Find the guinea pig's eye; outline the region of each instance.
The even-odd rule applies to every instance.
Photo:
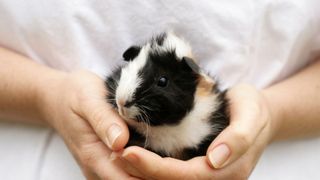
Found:
[[[162,76],[158,79],[157,86],[162,87],[166,87],[168,83],[168,81],[167,77],[163,76]]]

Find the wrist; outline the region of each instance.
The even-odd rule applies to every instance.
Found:
[[[61,85],[68,74],[65,72],[47,68],[44,73],[44,76],[39,80],[36,93],[36,105],[38,113],[40,117],[43,121],[51,126],[54,126],[54,123],[52,122],[53,118],[53,114],[58,112],[55,112],[56,108],[54,104],[58,101]]]
[[[277,96],[276,92],[274,92],[272,88],[268,88],[261,91],[265,99],[270,115],[270,143],[278,138],[278,135],[282,125],[284,117],[284,110],[279,101],[280,100]]]

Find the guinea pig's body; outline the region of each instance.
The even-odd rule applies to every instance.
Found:
[[[118,69],[110,76],[106,79],[106,85],[109,92],[107,97],[108,101],[116,108],[122,118],[127,122],[130,132],[130,138],[127,146],[135,145],[140,146],[157,153],[162,156],[168,156],[185,160],[197,156],[205,155],[208,147],[213,140],[229,123],[225,93],[219,90],[217,82],[202,72],[192,58],[191,49],[188,44],[176,36],[172,33],[165,33],[151,39],[148,43],[140,47],[135,45],[131,47],[122,55],[128,64],[123,67]]]

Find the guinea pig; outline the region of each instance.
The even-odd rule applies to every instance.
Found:
[[[130,137],[127,146],[137,145],[143,147],[164,157],[171,157],[183,160],[187,160],[197,156],[201,156],[205,155],[208,147],[221,131],[229,125],[228,106],[228,101],[225,95],[227,91],[221,91],[216,80],[210,77],[198,66],[193,57],[189,44],[184,39],[177,37],[173,32],[166,32],[154,37],[146,43],[140,46],[131,46],[124,52],[123,57],[127,64],[115,70],[106,80],[106,86],[108,91],[107,100],[118,112],[128,125],[130,133]]]

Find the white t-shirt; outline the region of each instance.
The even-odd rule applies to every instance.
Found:
[[[59,69],[69,71],[80,68],[84,68],[96,73],[102,77],[111,72],[114,67],[122,63],[121,56],[123,51],[132,44],[142,43],[155,34],[168,30],[173,30],[180,36],[185,38],[192,46],[195,57],[200,63],[201,67],[219,79],[224,89],[237,83],[246,82],[262,88],[288,77],[312,61],[320,49],[320,2],[316,0],[303,1],[299,0],[228,0],[224,1],[212,0],[202,0],[198,1],[186,0],[152,0],[148,1],[138,0],[134,1],[126,0],[119,1],[105,0],[49,0],[43,1],[31,0],[27,1],[19,0],[1,0],[0,5],[0,45],[17,51],[40,63]],[[55,142],[51,130],[43,131],[37,137],[33,136],[40,147],[39,153],[45,156],[50,150],[48,144]],[[43,157],[39,155],[33,168],[29,166],[39,179],[47,179],[39,171],[50,172],[46,167],[38,169],[39,165],[43,165]],[[11,150],[7,152],[1,148],[19,142],[19,137],[9,141],[0,141],[0,154],[11,154]],[[15,175],[6,173],[0,162],[0,179],[9,179]],[[0,129],[17,128],[7,124],[0,125]],[[14,153],[18,153],[23,149],[14,149]],[[23,131],[16,131],[23,133],[30,127],[25,127]],[[48,137],[45,141],[39,137]],[[25,148],[32,147],[25,143]],[[34,175],[30,175],[30,179],[34,179]],[[9,164],[11,158],[6,158]],[[253,174],[260,179],[259,175]],[[30,131],[34,134],[34,129]],[[8,133],[12,131],[4,131]]]
[[[222,80],[223,85],[228,87],[239,82],[247,82],[260,87],[264,87],[295,72],[309,61],[310,52],[320,47],[314,44],[318,42],[320,17],[317,15],[320,3],[316,1],[284,0],[280,1],[242,0],[214,1],[210,0],[194,1],[174,1],[164,0],[144,1],[140,0],[132,2],[128,0],[117,1],[107,0],[49,0],[43,1],[31,0],[27,2],[20,0],[3,0],[0,4],[0,44],[25,54],[37,61],[59,69],[70,70],[78,68],[84,68],[89,69],[101,75],[108,73],[117,64],[121,63],[122,52],[131,45],[144,42],[153,35],[166,30],[171,29],[184,38],[192,45],[195,55],[205,69]]]

